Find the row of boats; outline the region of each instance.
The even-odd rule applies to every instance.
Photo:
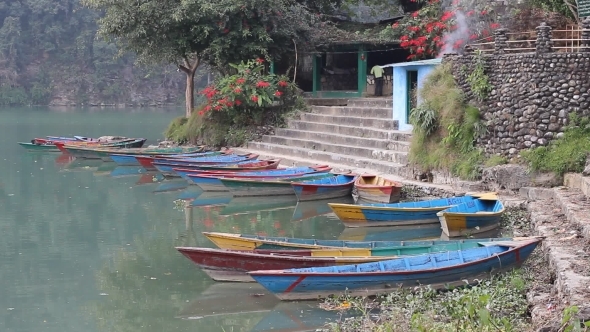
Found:
[[[215,233],[204,233],[219,249],[178,247],[177,250],[199,266],[213,279],[219,281],[256,281],[282,300],[313,299],[334,294],[371,295],[382,293],[393,287],[423,285],[439,286],[456,284],[519,265],[523,263],[542,239],[538,238],[467,239],[443,241],[374,241],[367,242],[263,237],[254,235]],[[77,158],[99,159],[123,166],[140,166],[150,171],[156,171],[168,177],[180,177],[205,191],[226,192],[235,197],[257,196],[262,197],[294,195],[298,201],[328,200],[348,196],[355,192],[363,203],[352,204],[326,203],[346,227],[439,225],[449,238],[484,233],[499,227],[504,207],[496,193],[480,193],[454,197],[399,203],[402,187],[400,183],[375,175],[333,172],[327,164],[303,167],[279,168],[280,160],[259,160],[255,154],[238,155],[231,152],[205,151],[203,147],[129,147],[124,144],[136,144],[135,139],[125,142],[74,139],[59,140],[58,138],[34,139],[30,144],[41,146],[52,145],[58,150]]]

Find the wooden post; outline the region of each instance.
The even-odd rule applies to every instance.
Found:
[[[357,71],[358,79],[357,87],[358,97],[362,97],[364,92],[366,88],[367,74],[367,52],[361,44],[358,49],[358,64],[357,68],[358,72]]]

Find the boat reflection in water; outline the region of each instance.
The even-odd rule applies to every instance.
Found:
[[[139,185],[152,184],[164,181],[165,178],[162,174],[154,172],[149,172],[148,170],[148,172],[141,175],[135,185]]]
[[[233,197],[227,192],[203,192],[188,204],[188,206],[195,207],[215,206],[226,205],[231,201]],[[182,179],[183,180],[186,184],[186,180]]]
[[[308,201],[298,202],[292,217],[291,220],[294,221],[299,221],[312,218],[314,217],[328,214],[333,213],[328,203],[352,204],[354,201],[351,195],[350,197],[344,197],[332,199],[312,201]]]
[[[197,198],[204,193],[203,192],[198,186],[189,186],[186,188],[178,194],[177,199],[183,200],[189,202]]]
[[[209,331],[208,327],[216,328],[214,330],[263,332],[268,331],[280,332],[313,331],[324,326],[331,321],[336,321],[353,315],[349,313],[342,315],[336,311],[327,311],[319,308],[317,302],[282,302],[258,284],[252,283],[215,283],[208,288],[178,315],[179,319],[195,320],[199,331]]]
[[[156,193],[154,194],[160,193],[177,191],[185,189],[189,186],[185,179],[173,179],[171,180],[166,180],[160,183],[156,189],[151,192]]]
[[[442,231],[440,225],[433,224],[431,225],[414,225],[400,226],[378,227],[365,227],[351,228],[347,227],[343,230],[338,239],[340,240],[361,241],[401,241],[425,239],[436,239],[440,238]]]
[[[230,200],[225,207],[221,210],[220,215],[226,216],[231,215],[246,214],[251,212],[276,210],[285,209],[294,209],[297,204],[297,200],[295,196],[273,196],[269,197],[235,197]]]
[[[136,175],[146,173],[147,171],[146,169],[140,166],[117,166],[111,171],[110,175],[113,177],[133,176]]]

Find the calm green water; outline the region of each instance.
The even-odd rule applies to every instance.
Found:
[[[62,332],[131,331],[278,331],[313,330],[326,320],[337,318],[336,314],[315,310],[313,303],[280,303],[254,284],[215,283],[194,265],[175,250],[175,246],[213,246],[200,232],[215,231],[325,238],[376,239],[391,235],[383,231],[347,230],[336,220],[330,218],[325,202],[300,204],[284,199],[236,199],[202,192],[179,181],[154,182],[154,174],[141,174],[138,168],[116,168],[108,163],[70,160],[57,153],[29,153],[15,143],[46,135],[120,135],[149,138],[149,142],[155,142],[171,119],[182,114],[182,110],[59,110],[25,109],[0,109],[0,241],[0,332],[58,331]],[[438,236],[441,230],[426,230],[423,236]]]

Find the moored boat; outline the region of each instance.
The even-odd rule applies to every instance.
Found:
[[[439,224],[437,213],[452,206],[475,200],[477,197],[470,195],[465,196],[419,201],[387,204],[383,203],[367,204],[344,204],[330,203],[329,206],[346,227],[392,226],[429,224]]]
[[[256,160],[259,156],[256,154],[249,154],[245,155],[227,155],[197,158],[176,159],[172,158],[164,159],[166,158],[156,158],[152,164],[158,171],[165,175],[178,177],[178,173],[174,172],[174,168],[185,168],[194,166],[211,165],[217,165],[219,166],[224,165],[237,164],[243,162]]]
[[[403,185],[398,182],[386,179],[376,175],[365,175],[367,174],[358,176],[355,182],[355,187],[360,200],[365,201],[383,203],[394,203],[399,202]]]
[[[315,249],[338,248],[365,248],[370,249],[388,247],[402,247],[410,245],[415,247],[422,246],[430,246],[448,243],[448,241],[434,240],[404,241],[362,241],[307,239],[303,238],[276,237],[242,234],[237,234],[214,232],[203,232],[203,234],[219,248],[232,250],[249,251],[257,249]],[[473,241],[482,241],[482,239],[460,239],[452,241],[459,243]],[[486,239],[488,242],[494,240]]]
[[[166,154],[158,154],[164,149],[141,148],[139,149],[108,149],[104,151],[109,153],[101,158],[106,161],[112,161],[121,166],[142,166],[137,157],[149,157],[151,156],[162,157]],[[176,157],[191,157],[191,158],[215,156],[221,154],[220,152],[216,151],[214,152],[191,152],[180,154],[170,154],[165,156]],[[129,151],[131,150],[137,150],[135,151]],[[126,152],[132,152],[129,154]]]
[[[219,281],[242,282],[251,282],[255,281],[245,272],[257,270],[277,270],[295,268],[314,267],[364,263],[392,259],[401,256],[408,256],[447,251],[462,250],[481,247],[492,242],[509,241],[513,239],[480,239],[478,240],[450,241],[441,241],[437,244],[425,245],[421,243],[414,245],[410,241],[402,246],[371,248],[333,248],[311,249],[256,249],[252,251],[245,251],[192,247],[176,247],[178,251],[197,265],[214,280]]]
[[[380,294],[390,291],[392,287],[414,287],[420,285],[429,285],[434,288],[464,285],[491,274],[511,269],[520,265],[528,258],[541,240],[541,238],[533,238],[526,240],[493,242],[483,247],[405,257],[369,263],[349,265],[281,270],[270,270],[252,271],[248,274],[264,287],[282,300],[300,300],[324,298],[331,295],[367,296]]]
[[[236,164],[215,166],[217,165],[205,165],[195,166],[191,168],[174,168],[173,170],[181,176],[187,178],[187,174],[200,174],[207,173],[211,174],[228,173],[248,172],[257,171],[277,170],[280,163],[280,159],[272,159],[270,160],[266,160],[248,161]]]
[[[193,155],[192,153],[186,153],[182,154],[177,154],[167,155],[163,154],[151,155],[141,154],[135,155],[136,161],[143,167],[149,170],[157,170],[157,168],[153,165],[154,161],[158,158],[162,158],[166,157],[169,159],[175,159],[189,157]],[[197,157],[206,157],[222,155],[231,155],[226,152],[214,151],[210,151],[208,152],[203,152],[197,153]]]
[[[437,213],[442,227],[443,233],[450,237],[454,237],[477,234],[494,230],[500,226],[500,220],[505,210],[501,201],[496,198],[487,199],[483,198],[457,205],[444,210]]]
[[[221,180],[225,178],[236,179],[262,180],[267,179],[275,179],[298,178],[311,174],[320,173],[326,173],[330,171],[330,167],[322,165],[323,166],[301,167],[297,167],[285,169],[278,169],[261,171],[241,172],[205,172],[197,174],[180,171],[175,172],[188,179],[191,184],[195,184],[205,191],[229,191],[229,188],[225,187]]]
[[[357,177],[356,175],[344,175],[335,175],[331,177],[298,182],[292,182],[291,184],[296,195],[299,201],[309,201],[345,197],[351,195],[354,184]]]
[[[19,142],[17,143],[29,151],[50,152],[57,152],[61,151],[53,144],[47,143],[42,143],[24,142]]]
[[[101,151],[101,148],[107,147],[122,148],[139,148],[145,143],[146,139],[134,139],[136,140],[122,142],[108,143],[99,143],[99,145],[81,145],[65,144],[61,142],[56,142],[55,144],[62,152],[67,153],[74,156],[79,158],[94,159],[100,159],[104,157],[108,156],[109,152]]]
[[[329,167],[325,172],[320,172],[299,177],[272,179],[255,179],[233,178],[221,178],[219,179],[234,197],[274,196],[289,195],[295,195],[291,182],[311,180],[334,176],[330,173],[328,173],[330,169]]]

